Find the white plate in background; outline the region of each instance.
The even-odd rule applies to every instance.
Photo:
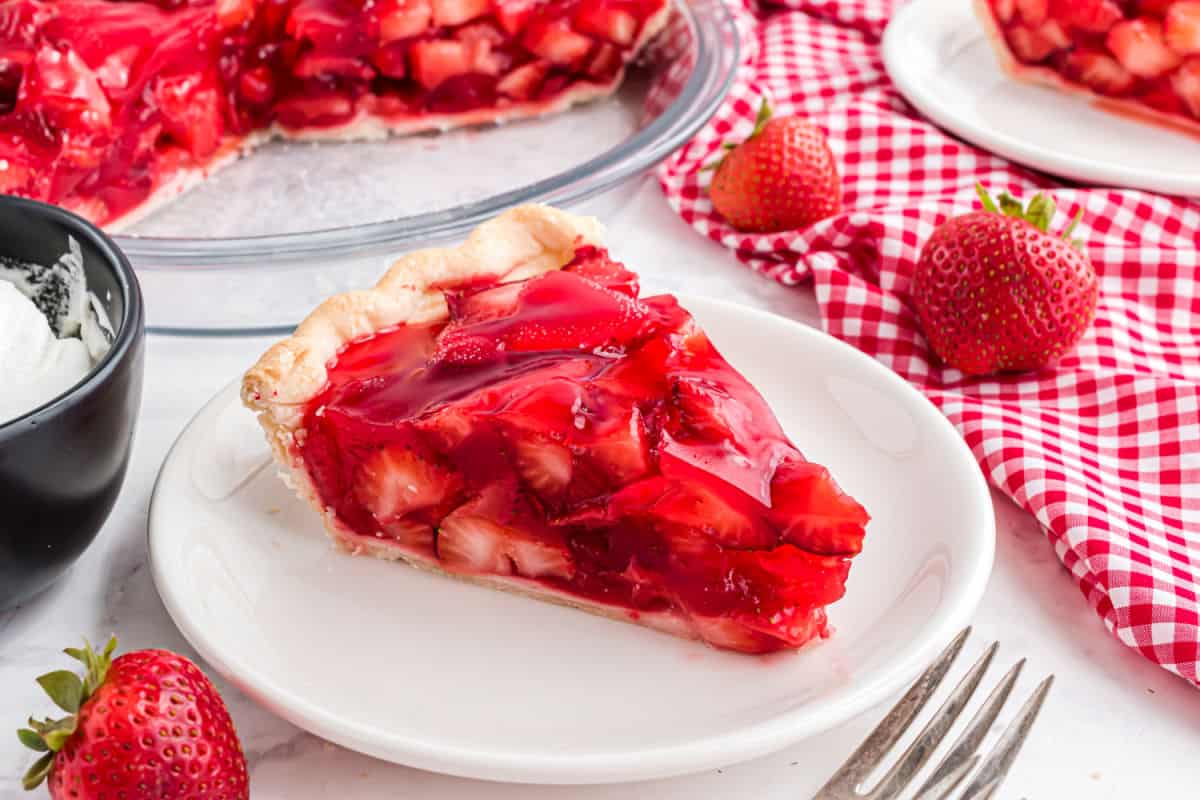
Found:
[[[969,0],[915,0],[896,11],[885,32],[882,49],[885,68],[897,88],[917,110],[950,133],[1005,158],[1062,177],[1099,185],[1134,188],[1185,196],[1200,195],[1200,139],[1178,131],[1127,119],[1095,107],[1088,99],[1015,80],[1002,71]]]

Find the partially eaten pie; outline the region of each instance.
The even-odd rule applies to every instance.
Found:
[[[1200,135],[1200,0],[975,0],[976,8],[1006,70],[1015,77],[1094,97],[1104,108]]]
[[[105,226],[127,224],[271,136],[306,138],[378,137],[543,114],[614,91],[627,64],[666,21],[669,0],[158,0],[154,2],[106,0],[7,0],[0,4],[0,192],[59,204]]]
[[[868,513],[819,465],[806,460],[788,439],[760,394],[724,360],[688,313],[669,294],[641,298],[637,276],[608,256],[595,221],[541,206],[523,206],[480,226],[461,248],[418,252],[399,259],[374,289],[332,297],[247,372],[242,387],[243,402],[256,412],[293,487],[319,511],[334,542],[351,552],[392,559],[747,652],[794,648],[828,633],[825,607],[843,595],[851,558],[861,550]]]

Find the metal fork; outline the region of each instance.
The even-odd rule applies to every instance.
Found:
[[[812,800],[893,800],[905,790],[935,751],[975,692],[997,649],[999,643],[994,641],[967,673],[926,726],[872,790],[860,793],[861,784],[892,749],[942,682],[972,629],[963,629]],[[929,778],[920,786],[912,800],[946,800],[982,758],[976,752],[1009,696],[1026,660],[1022,659],[1013,666],[993,690]],[[1035,720],[1055,677],[1050,675],[1032,692],[958,800],[990,800],[1011,767]]]

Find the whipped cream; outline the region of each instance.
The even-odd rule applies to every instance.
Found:
[[[70,238],[68,252],[51,266],[26,263],[0,256],[0,391],[0,424],[20,416],[55,398],[82,380],[107,352],[114,338],[113,330],[101,303],[87,288],[79,244]]]

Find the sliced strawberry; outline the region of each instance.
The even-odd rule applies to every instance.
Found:
[[[772,636],[752,629],[739,620],[727,617],[692,616],[690,621],[698,636],[704,641],[716,647],[752,654],[771,652],[780,648],[780,641]]]
[[[406,41],[393,41],[378,48],[370,57],[371,64],[383,75],[397,80],[405,78],[408,73],[407,63],[410,43]]]
[[[215,8],[218,25],[222,30],[237,27],[252,20],[256,7],[256,0],[217,0]]]
[[[813,553],[835,555],[852,555],[860,552],[869,516],[860,504],[842,491],[824,467],[808,462],[792,460],[779,465],[772,482],[772,506],[769,517],[783,538]]]
[[[1014,0],[991,0],[991,4],[993,12],[998,20],[1002,23],[1006,24],[1012,21],[1015,11],[1015,4]]]
[[[497,85],[498,92],[515,100],[525,100],[534,97],[541,87],[545,78],[551,67],[550,63],[543,61],[534,61],[521,66],[513,70],[502,78]]]
[[[298,94],[285,98],[274,105],[274,114],[281,124],[291,127],[302,127],[306,125],[333,124],[346,121],[355,114],[355,106],[349,97],[340,93],[327,93],[325,94]]]
[[[667,567],[685,565],[689,567],[705,564],[720,565],[722,558],[722,546],[710,533],[700,529],[670,520],[655,519],[651,522],[668,547],[668,552],[660,565]],[[656,552],[640,550],[640,559],[659,567]],[[618,524],[623,525],[626,521],[620,520]]]
[[[24,71],[25,79],[20,90],[23,95],[38,97],[42,106],[54,113],[66,115],[90,130],[107,130],[111,125],[111,105],[95,74],[74,49],[60,50],[49,46],[38,50]]]
[[[1016,9],[1022,21],[1029,27],[1036,27],[1040,25],[1047,19],[1049,3],[1049,0],[1015,0]]]
[[[569,579],[575,572],[574,562],[565,542],[556,531],[532,530],[539,527],[531,521],[514,518],[501,519],[497,507],[502,498],[509,496],[509,489],[490,487],[481,496],[461,506],[442,520],[437,534],[437,554],[447,569],[458,572],[505,575],[516,574],[529,578],[555,578]]]
[[[589,38],[572,30],[566,20],[559,19],[551,21],[544,21],[536,23],[526,30],[521,40],[522,44],[533,53],[555,64],[565,66],[576,66],[589,54],[594,42]]]
[[[297,40],[304,39],[315,44],[318,48],[345,54],[359,54],[359,48],[366,44],[366,36],[361,25],[357,25],[357,14],[341,3],[328,0],[297,0],[288,16],[286,27],[287,33]]]
[[[163,121],[163,130],[198,158],[206,157],[216,151],[224,132],[223,105],[220,94],[216,88],[201,84],[201,77],[194,75],[177,75],[166,77],[159,77],[154,86],[154,97]]]
[[[1162,24],[1153,19],[1140,18],[1119,23],[1110,30],[1106,39],[1106,45],[1125,69],[1137,77],[1152,78],[1162,75],[1178,66],[1181,60],[1179,55],[1169,48],[1164,40]]]
[[[1111,96],[1119,96],[1128,93],[1136,83],[1135,77],[1104,51],[1087,48],[1078,48],[1068,55],[1063,67],[1064,73],[1100,94]]]
[[[524,282],[518,296],[516,309],[511,316],[449,326],[440,336],[434,359],[463,364],[493,360],[503,353],[562,351],[591,352],[609,345],[627,343],[653,330],[657,321],[643,305],[632,298],[604,288],[573,273],[554,271]],[[511,300],[507,294],[500,294],[504,302]],[[525,312],[536,308],[536,313]]]
[[[439,507],[454,503],[462,487],[460,478],[454,471],[446,469],[420,455],[409,446],[393,445],[380,450],[362,464],[356,477],[355,492],[358,499],[381,523],[394,521],[415,511]]]
[[[33,175],[32,168],[26,164],[19,162],[7,148],[0,149],[7,167],[0,171],[0,192],[11,194],[21,193],[28,197],[32,193],[28,191]]]
[[[616,46],[609,44],[600,44],[589,58],[585,67],[585,72],[590,76],[599,80],[610,80],[620,71],[624,63],[622,54]]]
[[[539,315],[531,319],[519,317],[502,335],[509,351],[532,351],[560,349],[589,351],[613,342],[627,342],[644,332],[652,323],[644,307],[633,298],[600,287],[571,273],[555,271],[527,282],[521,296],[522,307],[539,308]]]
[[[696,440],[707,442],[717,442],[729,439],[731,431],[726,416],[727,409],[736,413],[739,408],[727,390],[711,381],[700,378],[678,377],[672,383],[672,390],[665,417],[667,429],[675,440],[682,441]]]
[[[635,405],[627,417],[606,420],[595,429],[595,440],[585,448],[588,458],[600,466],[613,484],[621,484],[642,477],[651,470],[649,444],[641,412]]]
[[[144,48],[139,45],[131,45],[126,47],[114,49],[94,71],[98,81],[103,88],[109,91],[127,88],[136,63],[143,53]]]
[[[506,552],[507,537],[505,528],[474,512],[472,503],[468,503],[444,517],[438,528],[436,543],[437,556],[442,564],[448,571],[466,573],[504,575],[512,574],[512,563]]]
[[[1193,57],[1185,62],[1171,77],[1171,83],[1173,90],[1194,117],[1200,120],[1200,57]]]
[[[608,289],[636,298],[640,290],[638,276],[629,270],[621,263],[611,259],[607,250],[586,245],[576,251],[572,261],[562,269],[581,276]]]
[[[1182,2],[1177,2],[1170,6],[1166,13],[1164,23],[1164,38],[1167,45],[1175,52],[1181,55],[1200,54],[1200,0],[1186,0]]]
[[[414,422],[414,426],[424,434],[432,438],[436,445],[444,449],[449,450],[457,447],[473,432],[475,425],[471,410],[458,404],[449,404],[433,413]]]
[[[515,36],[525,28],[535,12],[544,0],[492,0],[492,9],[495,17],[503,29],[511,36]]]
[[[665,534],[672,531],[677,536],[691,531],[705,535],[714,543],[730,548],[758,548],[775,546],[775,536],[760,519],[761,510],[752,506],[752,501],[716,485],[698,480],[688,483],[657,476],[630,484],[613,495],[603,512],[608,520],[617,521],[627,515],[653,519]],[[587,521],[585,516],[572,522]]]
[[[778,647],[798,647],[807,642],[825,635],[827,628],[827,618],[823,609],[792,605],[764,615],[740,615],[736,618],[750,629],[776,638]]]
[[[239,78],[238,88],[239,96],[250,105],[261,106],[268,104],[274,98],[275,90],[275,80],[271,71],[266,66],[258,66],[244,72]]]
[[[451,26],[460,25],[482,16],[489,12],[489,0],[432,0],[433,18],[433,24],[440,26]]]
[[[557,441],[566,442],[572,436],[591,432],[592,420],[586,407],[587,399],[584,389],[570,373],[560,374],[550,370],[538,374],[537,383],[511,387],[508,393],[511,397],[500,410],[494,412],[494,418],[513,432],[512,439],[553,436]],[[588,364],[581,362],[563,362],[562,368],[573,372],[580,377],[586,375]]]
[[[520,296],[524,288],[524,282],[511,282],[483,288],[460,292],[446,292],[446,298],[451,319],[456,322],[467,324],[508,317],[516,313]]]
[[[535,537],[523,537],[518,535],[509,539],[506,550],[518,575],[529,578],[552,578],[569,579],[574,576],[576,568],[569,550],[564,542],[557,542]]]
[[[374,77],[374,70],[358,58],[314,52],[303,53],[293,66],[293,73],[299,78],[315,78],[325,76],[335,76],[363,80],[369,80]]]
[[[435,546],[435,537],[433,528],[430,524],[414,520],[398,519],[380,523],[380,532],[382,536],[393,540],[400,545],[425,553],[433,553]]]
[[[514,443],[514,458],[518,472],[526,483],[538,494],[553,497],[559,496],[565,492],[571,480],[573,469],[573,459],[571,451],[565,446],[536,435],[518,438]]]
[[[433,11],[429,0],[384,0],[376,8],[375,12],[378,20],[380,43],[387,43],[420,35],[430,27]]]
[[[639,25],[638,18],[628,10],[612,6],[604,0],[583,0],[576,12],[574,18],[574,27],[580,31],[602,38],[619,45],[627,47],[633,43],[636,37]]]
[[[1035,28],[1031,28],[1021,25],[1014,25],[1007,32],[1008,41],[1014,52],[1020,60],[1026,63],[1039,63],[1055,52],[1067,47],[1072,43],[1060,26],[1052,19]]]
[[[493,45],[501,45],[508,41],[507,36],[490,22],[477,22],[460,28],[454,32],[454,38],[460,41],[467,42],[485,41]]]
[[[1050,15],[1062,25],[1097,33],[1105,33],[1116,23],[1125,18],[1119,5],[1111,0],[1050,0]]]
[[[845,583],[849,573],[850,558],[838,555],[815,554],[801,547],[786,543],[767,551],[734,551],[726,553],[727,565],[740,577],[751,590],[755,608],[771,613],[785,610],[789,606],[804,608],[823,607],[840,599],[845,594]]]
[[[467,45],[454,41],[430,40],[416,42],[412,45],[410,56],[413,76],[427,89],[433,89],[451,77],[466,74],[472,71],[473,53]]]

